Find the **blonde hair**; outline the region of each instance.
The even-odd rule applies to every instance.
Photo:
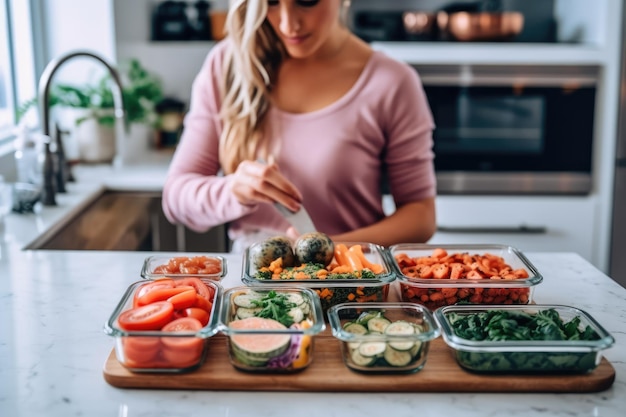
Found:
[[[223,130],[221,134],[219,150],[222,169],[226,174],[234,172],[241,161],[261,157],[268,161],[268,139],[263,134],[265,118],[269,109],[269,94],[280,64],[286,55],[284,48],[266,18],[267,10],[267,0],[231,0],[226,23],[226,32],[231,43],[224,61],[224,75],[221,81],[222,96],[221,118],[223,122]]]

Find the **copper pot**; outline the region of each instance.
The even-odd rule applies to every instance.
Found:
[[[436,28],[436,13],[431,13],[419,11],[408,11],[403,13],[402,19],[405,32],[409,37],[413,36],[414,37],[429,37],[434,36]]]
[[[522,31],[524,24],[524,17],[522,13],[516,12],[458,12],[450,13],[440,12],[437,16],[437,24],[441,32],[448,34],[452,38],[459,41],[489,41],[508,40],[516,36]]]

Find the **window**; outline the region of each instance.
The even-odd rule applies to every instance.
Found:
[[[0,144],[7,143],[11,138],[14,126],[17,120],[17,111],[19,107],[36,96],[36,83],[33,34],[31,20],[31,2],[22,0],[0,0]]]
[[[10,51],[9,47],[11,43],[9,24],[7,17],[7,2],[3,1],[0,5],[0,38],[8,40],[4,42],[0,42],[0,134],[12,126],[14,119],[13,85],[12,84],[12,68],[10,57]]]

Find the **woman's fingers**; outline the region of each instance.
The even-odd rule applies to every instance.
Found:
[[[300,208],[301,195],[298,189],[288,180],[282,174],[276,164],[265,164],[261,162],[251,161],[243,161],[239,166],[233,175],[232,188],[235,195],[242,204],[252,204],[258,202],[278,202],[295,211]]]

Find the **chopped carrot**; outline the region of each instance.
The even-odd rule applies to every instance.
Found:
[[[297,280],[303,280],[311,278],[309,276],[309,275],[304,272],[300,271],[294,274],[294,279]]]
[[[346,256],[346,251],[347,253],[348,249],[346,245],[342,243],[336,243],[335,246],[334,255],[335,259],[340,266],[349,266],[349,262]]]
[[[335,274],[341,274],[353,272],[351,267],[346,265],[339,265],[330,271],[330,273]]]
[[[322,289],[319,295],[321,298],[325,299],[329,299],[332,297],[333,293],[327,288],[323,288],[325,289]]]
[[[348,252],[356,254],[361,262],[362,266],[369,269],[376,274],[379,274],[383,272],[383,266],[379,264],[369,261],[363,252],[362,246],[357,244],[350,247]]]
[[[363,269],[363,265],[357,254],[348,250],[345,253],[345,257],[347,261],[349,266],[351,267],[353,271],[360,271]]]
[[[372,293],[371,295],[358,297],[356,299],[357,302],[369,302],[378,301],[378,294],[376,293]]]
[[[317,278],[322,279],[326,279],[328,274],[328,270],[324,269],[319,269],[315,274]]]

